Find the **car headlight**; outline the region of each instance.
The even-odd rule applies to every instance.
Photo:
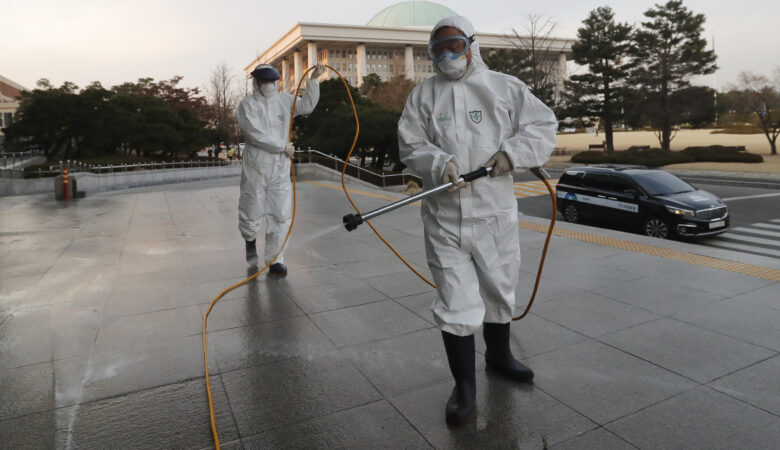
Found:
[[[666,209],[670,212],[676,215],[689,216],[695,216],[695,212],[691,210],[666,206]]]

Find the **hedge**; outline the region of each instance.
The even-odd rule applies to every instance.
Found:
[[[730,147],[717,145],[702,147],[689,147],[679,152],[668,152],[657,148],[649,149],[641,147],[630,149],[626,151],[618,151],[611,153],[606,153],[602,151],[591,151],[581,152],[572,156],[571,161],[576,163],[587,164],[623,164],[642,165],[650,167],[656,167],[674,164],[697,162],[733,162],[756,163],[764,162],[762,156],[746,152],[743,147]]]

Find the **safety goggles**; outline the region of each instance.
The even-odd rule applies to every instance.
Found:
[[[453,60],[457,59],[464,55],[469,49],[474,40],[474,36],[468,37],[459,35],[457,36],[450,36],[430,42],[428,46],[428,53],[429,57],[435,64],[447,58]]]

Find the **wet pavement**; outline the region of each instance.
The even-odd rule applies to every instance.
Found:
[[[392,255],[365,225],[348,234],[341,226],[341,216],[352,211],[343,195],[332,185],[298,184],[298,212],[286,261],[291,273],[283,280],[263,276],[220,299],[209,318],[208,343],[217,424],[223,448],[512,448],[535,449],[726,448],[780,449],[780,285],[776,279],[752,276],[565,237],[554,236],[536,305],[528,317],[512,325],[512,351],[537,373],[534,385],[516,385],[485,371],[484,358],[477,357],[478,409],[476,421],[457,429],[444,425],[444,406],[453,385],[440,336],[429,311],[434,292]],[[237,180],[218,180],[94,195],[69,204],[57,203],[48,195],[0,198],[0,448],[207,448],[211,446],[201,344],[202,317],[213,296],[247,276],[241,239],[236,229]],[[373,223],[416,268],[427,275],[418,207],[410,206],[376,219]],[[776,269],[777,260],[561,223],[562,228]],[[543,241],[543,234],[520,228],[523,262],[518,302],[523,307],[532,288]],[[365,211],[383,204],[392,193],[363,189],[353,196]],[[481,356],[485,346],[478,334],[477,349]]]

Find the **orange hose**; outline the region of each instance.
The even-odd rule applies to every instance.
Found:
[[[210,384],[207,343],[206,334],[208,317],[215,304],[219,300],[226,294],[234,289],[243,285],[254,279],[260,274],[273,264],[288,242],[294,224],[296,212],[296,205],[295,172],[292,157],[291,160],[291,165],[293,201],[293,207],[291,223],[282,245],[280,249],[271,261],[253,275],[240,282],[235,284],[224,290],[216,297],[211,302],[204,316],[202,331],[202,335],[206,385],[212,435],[214,442],[215,449],[220,449],[217,427],[216,426],[212,392]],[[297,86],[291,113],[289,132],[288,136],[291,143],[292,140],[292,128],[295,109],[301,85],[306,78],[306,75],[315,68],[310,66],[303,74]]]

